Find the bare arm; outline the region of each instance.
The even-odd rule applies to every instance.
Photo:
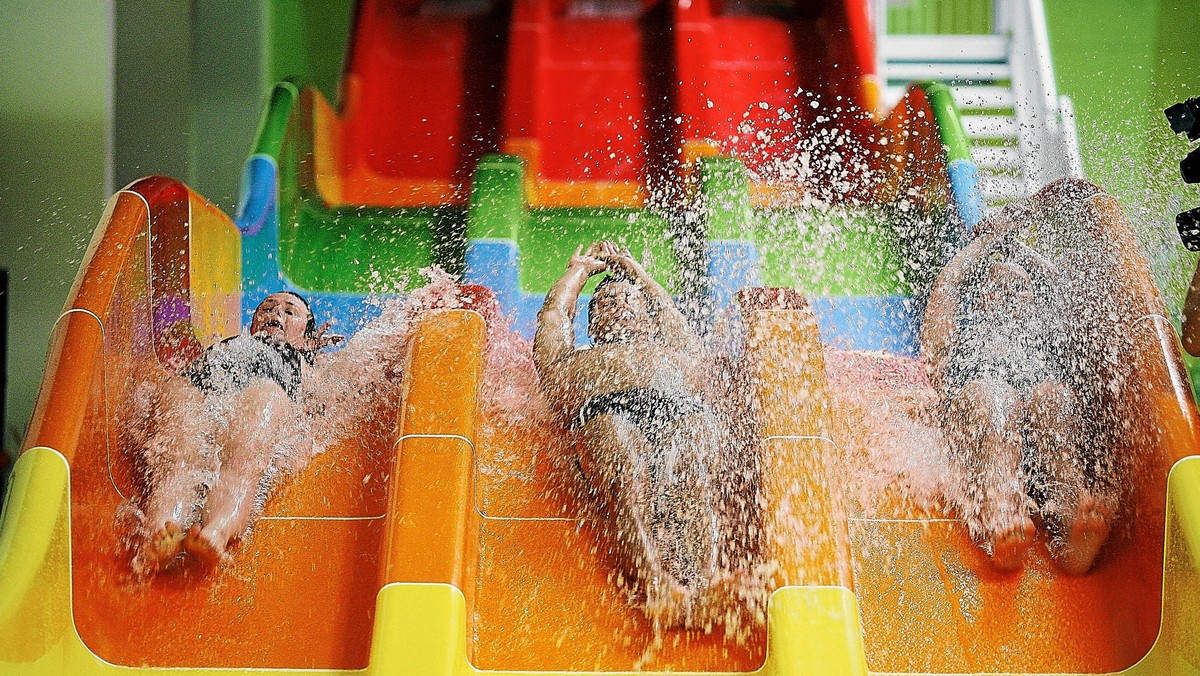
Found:
[[[1200,356],[1200,263],[1198,265],[1189,286],[1183,309],[1182,326],[1182,343],[1186,350],[1194,356]]]
[[[642,288],[648,300],[652,303],[655,317],[658,324],[659,336],[666,345],[680,350],[695,351],[699,349],[700,343],[699,337],[692,329],[668,292],[645,271],[644,267],[633,258],[628,249],[621,250],[609,242],[601,244],[601,256],[608,264],[610,269],[619,269]]]
[[[576,312],[576,305],[583,287],[591,276],[604,270],[606,266],[604,262],[595,257],[598,248],[594,245],[581,255],[578,249],[569,261],[566,271],[551,288],[539,313],[533,347],[533,357],[539,375],[545,382],[558,364],[575,351],[573,322]]]

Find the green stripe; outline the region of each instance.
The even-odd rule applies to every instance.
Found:
[[[961,115],[949,86],[939,81],[923,81],[917,84],[925,93],[935,121],[942,143],[946,149],[947,162],[958,160],[971,160],[970,147],[963,124]]]
[[[268,0],[264,9],[267,14],[265,51],[266,81],[271,82],[294,78],[314,86],[330,101],[336,101],[351,38],[353,18],[355,13],[354,0]]]
[[[552,208],[534,207],[515,236],[520,251],[519,288],[528,293],[546,293],[554,282],[562,275],[565,265],[577,247],[604,240],[610,240],[629,248],[634,256],[645,264],[647,271],[668,290],[674,292],[679,289],[678,266],[673,248],[672,223],[662,215],[648,209],[591,207]]]
[[[911,0],[903,5],[894,5],[890,2],[887,11],[887,29],[889,34],[987,34],[992,32],[993,9],[992,0]]]
[[[764,287],[791,287],[810,295],[835,296],[852,296],[911,293],[902,271],[904,262],[897,245],[896,224],[890,222],[882,210],[866,208],[832,207],[824,209],[754,209],[753,236],[759,249],[762,280]]]
[[[515,239],[529,217],[524,193],[525,171],[522,159],[514,155],[490,154],[480,159],[473,177],[467,223],[467,235],[469,239]]]
[[[263,154],[277,159],[293,106],[299,96],[303,84],[286,78],[274,85],[270,94],[267,107],[263,113],[252,150],[252,154]]]
[[[274,157],[278,163],[279,265],[290,281],[310,291],[366,293],[386,291],[390,283],[406,278],[409,288],[420,283],[419,269],[436,263],[452,273],[462,272],[466,211],[460,206],[393,208],[354,206],[330,207],[319,194],[313,178],[312,118],[289,121],[291,115],[305,116],[309,106],[294,106],[302,87],[289,80],[275,86],[254,150]]]

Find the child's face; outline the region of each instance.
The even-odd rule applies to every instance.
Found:
[[[299,299],[290,294],[281,292],[270,295],[260,303],[253,316],[250,329],[252,335],[263,334],[286,342],[296,347],[302,347],[305,342],[305,332],[309,319],[309,310]]]

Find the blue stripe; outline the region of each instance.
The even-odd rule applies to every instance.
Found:
[[[379,307],[365,303],[367,295],[354,293],[310,292],[299,287],[286,278],[279,265],[279,229],[277,167],[273,157],[259,153],[248,160],[242,175],[240,199],[235,222],[242,235],[242,327],[248,327],[258,304],[270,294],[281,291],[297,292],[308,300],[319,323],[333,321],[332,333],[351,335],[379,314]]]
[[[918,323],[910,297],[900,294],[866,296],[816,296],[809,299],[825,344],[843,349],[884,350],[903,355],[917,355]],[[536,331],[536,318],[546,296],[527,293],[519,288],[519,249],[512,240],[472,240],[467,246],[467,269],[464,282],[488,286],[495,292],[503,312],[512,318],[514,327],[524,338],[531,339]],[[724,241],[710,244],[710,279],[717,309],[728,307],[737,291],[746,287],[759,285],[757,249],[753,243],[742,241]],[[582,345],[590,342],[586,335],[588,295],[579,299],[575,323],[576,343]]]
[[[840,349],[885,351],[905,356],[919,355],[919,318],[914,312],[912,299],[904,294],[863,296],[813,296],[808,299],[818,323],[823,342],[828,346]]]
[[[709,285],[709,293],[713,301],[714,308],[721,310],[731,305],[737,292],[744,288],[761,286],[761,279],[758,248],[755,243],[743,240],[722,240],[708,243],[706,247],[707,259],[707,273]]]
[[[978,168],[971,160],[960,159],[951,161],[948,170],[948,176],[952,201],[964,229],[964,234],[969,234],[982,219],[984,207]]]
[[[532,339],[536,329],[537,315],[545,300],[545,294],[531,294],[521,290],[519,280],[519,250],[515,241],[503,239],[474,239],[468,242],[464,283],[484,285],[493,290],[503,313],[509,316],[513,323],[514,330],[527,339]],[[574,324],[577,346],[591,343],[586,330],[590,295],[582,295],[577,303]]]
[[[272,220],[277,208],[277,167],[275,159],[268,155],[258,154],[250,157],[244,168],[241,179],[241,191],[234,221],[240,232],[246,235],[256,235],[265,224]]]

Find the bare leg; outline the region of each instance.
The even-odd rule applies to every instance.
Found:
[[[202,392],[180,377],[170,377],[159,383],[155,431],[144,449],[147,493],[143,502],[145,539],[140,543],[131,565],[140,576],[153,573],[168,565],[180,553],[186,530],[194,520],[206,487],[212,483],[216,474],[219,460],[212,441],[216,421],[205,409],[205,398]]]
[[[645,461],[651,450],[636,429],[626,421],[611,416],[601,416],[590,421],[583,429],[586,456],[580,459],[588,490],[607,511],[610,519],[605,529],[615,536],[620,565],[628,583],[641,579],[656,568],[660,556],[650,531],[650,520],[647,513],[649,505],[644,503],[649,491]]]
[[[709,589],[718,577],[723,538],[719,514],[720,506],[713,481],[721,436],[714,416],[701,414],[688,416],[676,422],[662,434],[661,447],[654,448],[647,464],[654,533],[662,559],[663,566],[675,585],[681,585],[687,592],[682,606],[668,596],[663,608],[664,616],[683,611],[675,620],[691,625],[707,598]]]
[[[1031,470],[1035,490],[1040,489],[1043,499],[1042,510],[1054,539],[1050,548],[1053,558],[1065,572],[1074,575],[1087,574],[1109,534],[1115,506],[1113,496],[1097,493],[1089,488],[1083,467],[1081,440],[1086,438],[1078,400],[1067,386],[1059,382],[1042,382],[1035,387],[1030,397],[1027,433],[1034,451]]]
[[[272,473],[273,461],[280,439],[290,433],[293,416],[293,404],[276,382],[256,381],[236,396],[229,410],[229,426],[222,453],[220,474],[208,497],[199,523],[188,533],[186,547],[191,554],[211,563],[216,563],[223,558],[230,543],[245,532],[260,512]]]
[[[619,417],[605,417],[589,423],[585,436],[596,480],[605,486],[604,497],[614,516],[617,540],[626,563],[645,589],[647,612],[658,625],[688,624],[697,603],[717,576],[722,539],[710,474],[719,437],[714,422],[693,415],[677,422],[677,429],[663,432],[662,448],[651,447],[642,432]]]
[[[1035,534],[1035,527],[1030,517],[1021,469],[1021,441],[1019,430],[1022,414],[1016,390],[1004,384],[973,380],[949,403],[947,433],[955,459],[960,463],[964,485],[960,508],[971,532],[989,551],[996,566],[1006,570],[1019,568]]]

